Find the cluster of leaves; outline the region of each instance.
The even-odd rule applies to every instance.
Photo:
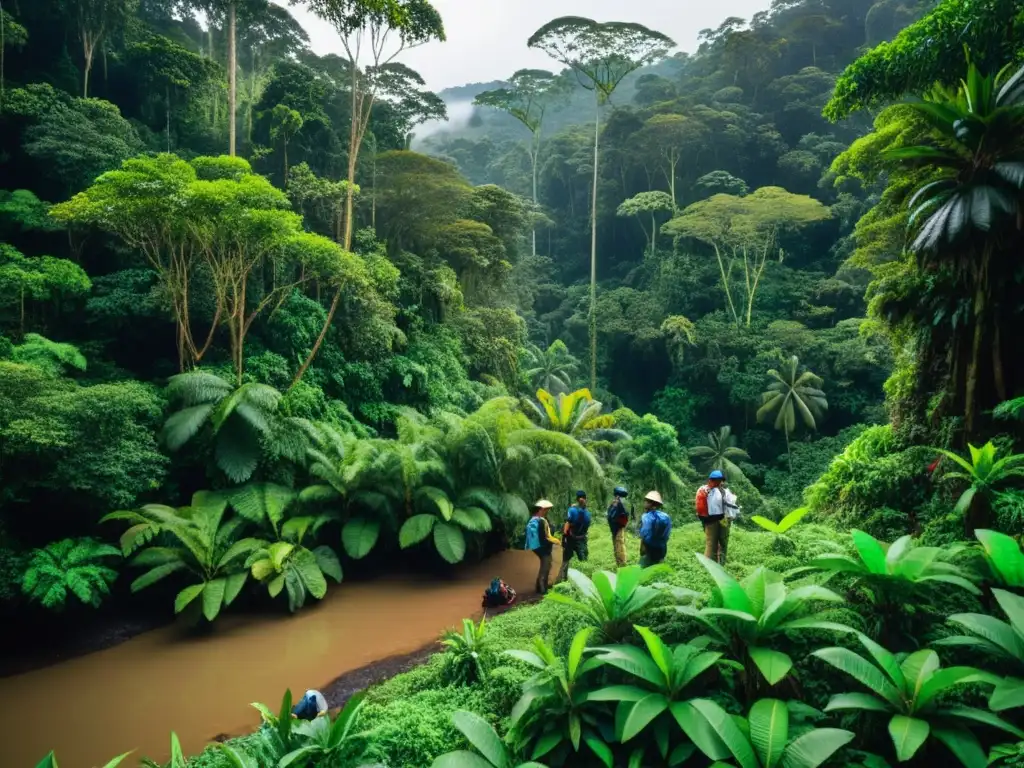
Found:
[[[573,578],[585,601],[575,604],[591,624],[577,633],[563,658],[538,636],[529,651],[509,651],[507,655],[526,663],[533,671],[511,713],[507,735],[502,739],[487,722],[466,711],[454,714],[453,722],[480,754],[461,752],[440,756],[433,765],[569,765],[585,758],[607,766],[651,764],[682,765],[697,752],[716,764],[760,768],[779,764],[812,768],[843,757],[847,764],[888,764],[884,760],[909,761],[926,753],[930,741],[946,747],[945,759],[970,767],[989,764],[982,746],[983,732],[999,732],[1022,740],[1024,731],[1000,715],[1021,707],[1021,622],[1022,598],[1001,588],[991,593],[1011,622],[986,614],[953,614],[947,621],[971,634],[950,636],[935,644],[938,649],[970,648],[979,666],[943,666],[936,650],[921,649],[908,654],[891,652],[868,632],[820,617],[820,602],[842,603],[842,596],[815,583],[789,588],[780,576],[758,568],[740,582],[715,563],[699,557],[715,583],[709,602],[700,608],[684,605],[676,609],[697,619],[713,633],[672,647],[647,627],[638,624],[615,645],[593,644],[610,612],[645,613],[628,607],[638,601],[639,569],[599,575],[591,582],[578,573]],[[889,579],[916,580],[918,591],[905,597],[925,602],[928,581],[978,591],[977,577],[954,574],[952,565],[944,568],[930,548],[911,549],[905,540],[887,547],[871,540],[888,567]],[[832,693],[821,712],[799,696],[793,659],[785,651],[793,647],[790,634],[799,631],[815,639],[803,652],[861,683],[867,692]],[[1019,580],[1024,556],[1014,540],[987,531],[984,538],[990,570]],[[853,710],[887,720],[887,730],[854,732],[824,725],[822,720]],[[844,563],[867,571],[868,565],[835,555],[822,555],[816,568]],[[874,552],[862,533],[853,541],[874,563]],[[839,647],[821,647],[822,632],[844,641]],[[787,688],[798,694],[787,702],[773,697]],[[992,756],[1013,754],[1013,746],[996,746]],[[819,670],[809,666],[798,675],[802,683]],[[978,705],[977,690],[989,693],[987,705]],[[868,652],[867,658],[851,648],[846,639]],[[594,605],[606,606],[596,616]]]

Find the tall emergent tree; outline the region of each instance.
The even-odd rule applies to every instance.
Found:
[[[96,51],[101,48],[105,39],[127,23],[134,15],[138,6],[138,0],[63,0],[62,5],[65,12],[76,20],[83,56],[83,97],[88,97],[90,73],[95,59]]]
[[[366,135],[373,105],[380,89],[382,75],[403,51],[436,40],[446,40],[441,16],[428,0],[291,0],[292,4],[303,4],[334,27],[341,41],[349,67],[351,110],[345,214],[342,245],[346,251],[351,250],[356,169],[360,148]],[[292,386],[300,380],[320,349],[335,315],[342,293],[342,286],[338,284],[322,329],[309,354],[295,375]]]
[[[595,93],[594,155],[591,202],[591,278],[589,311],[590,365],[590,389],[596,388],[597,370],[596,296],[597,226],[597,189],[598,185],[600,120],[603,107],[609,102],[612,94],[625,77],[637,69],[663,58],[675,44],[668,36],[636,23],[616,22],[601,23],[587,18],[567,16],[554,19],[536,31],[527,42],[529,47],[538,48],[576,73],[581,85]]]
[[[511,115],[526,127],[532,135],[527,148],[531,164],[532,186],[532,201],[536,209],[538,202],[538,159],[541,142],[544,116],[547,109],[556,97],[565,92],[566,81],[545,70],[522,69],[516,72],[509,78],[508,87],[484,92],[477,95],[474,104],[494,108]],[[532,255],[536,257],[536,225],[531,231],[532,245]]]

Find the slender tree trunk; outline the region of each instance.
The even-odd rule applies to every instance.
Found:
[[[978,408],[978,387],[981,363],[981,353],[984,339],[985,319],[987,308],[987,295],[988,269],[992,247],[987,244],[983,249],[981,261],[975,279],[975,292],[973,312],[974,320],[974,329],[973,340],[965,390],[965,431],[968,441],[975,436]]]
[[[652,226],[651,235],[651,256],[653,257],[656,251],[656,236],[657,230],[655,214],[652,210],[651,217],[651,222]]]
[[[531,154],[532,190],[532,201],[536,212],[538,201],[538,180],[537,176],[538,148],[535,141]],[[537,246],[536,223],[533,223],[531,230],[532,252],[533,257],[537,257]]]
[[[591,247],[590,301],[588,322],[590,341],[590,381],[591,391],[596,390],[597,368],[596,289],[597,223],[597,205],[600,115],[600,96],[595,89],[595,123],[594,146],[594,164],[592,178],[591,225]]]
[[[94,46],[85,41],[89,38],[83,38],[84,67],[83,78],[83,98],[88,98],[90,73],[92,66],[94,54]]]
[[[5,18],[3,8],[2,0],[0,0],[0,115],[3,111],[5,90],[4,80],[5,74]]]
[[[236,156],[236,118],[237,96],[237,65],[236,36],[237,14],[236,2],[232,1],[228,7],[228,87],[229,139],[229,156]]]
[[[788,467],[791,475],[793,471],[789,435],[788,429],[784,430],[786,441],[787,457]]]

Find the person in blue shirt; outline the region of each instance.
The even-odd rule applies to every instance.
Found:
[[[526,538],[526,549],[534,552],[539,559],[539,569],[535,585],[538,594],[543,595],[547,593],[552,563],[553,546],[560,542],[552,535],[546,516],[548,512],[554,505],[546,499],[541,499],[534,504],[534,513],[527,525]]]
[[[641,523],[639,535],[641,541],[640,548],[641,557],[640,565],[645,568],[654,565],[663,561],[667,553],[667,545],[671,534],[672,522],[670,517],[662,510],[663,502],[661,495],[656,491],[650,491],[645,497],[644,503],[645,511],[641,518]]]
[[[327,715],[328,707],[325,697],[317,690],[308,690],[300,701],[293,707],[292,714],[292,719],[300,719],[310,721],[323,716]]]
[[[577,557],[582,563],[588,559],[588,534],[591,521],[591,516],[587,506],[587,497],[585,491],[579,490],[576,494],[576,503],[568,509],[566,520],[563,530],[562,545],[562,562],[558,581],[566,580],[572,557]]]

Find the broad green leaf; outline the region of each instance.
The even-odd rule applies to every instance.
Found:
[[[472,752],[463,750],[459,750],[442,755],[435,759],[432,764],[432,768],[493,768],[492,764],[480,756]]]
[[[202,606],[203,614],[208,621],[213,621],[219,613],[224,602],[224,598],[226,589],[226,579],[222,577],[206,582],[202,595]]]
[[[831,728],[822,728],[813,730],[797,738],[788,745],[782,755],[781,768],[816,768],[822,764],[854,738],[854,734],[849,731]]]
[[[206,582],[198,584],[192,585],[181,590],[176,597],[175,602],[175,613],[180,613],[198,596],[205,590]]]
[[[327,545],[321,545],[312,551],[318,566],[325,575],[331,577],[338,583],[342,582],[343,576],[342,568],[336,552]]]
[[[233,768],[260,768],[255,759],[246,753],[236,749],[228,744],[222,743],[218,745],[219,750],[224,754]]]
[[[688,702],[673,702],[670,706],[670,710],[677,723],[691,741],[711,760],[723,760],[730,757],[730,751],[708,720]]]
[[[299,577],[306,591],[316,599],[321,599],[326,595],[327,584],[316,558],[311,551],[300,547],[294,553],[291,559],[291,567]]]
[[[399,541],[400,547],[404,549],[414,545],[426,539],[430,534],[438,520],[436,516],[431,514],[419,514],[411,517],[404,522],[399,533]]]
[[[451,521],[470,531],[480,533],[485,533],[491,530],[492,524],[489,516],[486,511],[477,507],[455,508]]]
[[[872,574],[887,574],[886,553],[879,541],[865,532],[855,529],[851,533],[854,545],[864,564]]]
[[[1006,678],[995,686],[989,699],[989,705],[992,710],[998,712],[1024,707],[1024,680],[1016,678]]]
[[[671,677],[673,662],[673,657],[672,653],[659,636],[654,633],[649,629],[638,625],[634,625],[634,629],[640,634],[646,645],[651,657],[655,662],[662,673],[666,682],[670,681]]]
[[[793,665],[793,661],[787,654],[770,649],[751,647],[748,652],[760,672],[771,685],[775,685],[788,674]]]
[[[453,723],[466,737],[469,742],[496,768],[508,768],[510,762],[504,745],[489,723],[478,715],[467,711],[457,711],[452,716]]]
[[[238,595],[245,584],[249,575],[249,571],[243,571],[227,576],[225,582],[225,588],[223,600],[224,605],[230,605]]]
[[[974,534],[982,544],[992,566],[1007,587],[1024,587],[1024,554],[1016,540],[1009,536],[998,532],[984,529],[977,529]]]
[[[948,748],[956,757],[965,768],[987,768],[987,759],[984,752],[975,735],[969,729],[956,727],[938,727],[933,730],[934,737]]]
[[[463,532],[460,528],[449,523],[438,521],[434,527],[433,532],[434,543],[437,550],[443,559],[452,564],[460,563],[465,556],[466,544]]]
[[[691,706],[703,716],[742,768],[761,768],[758,760],[749,741],[739,728],[733,718],[716,703],[705,699],[697,699],[690,702]]]
[[[826,712],[841,710],[861,710],[887,712],[891,710],[891,705],[871,694],[855,692],[833,695],[825,708]]]
[[[613,768],[614,762],[614,757],[611,749],[607,744],[595,735],[588,733],[584,733],[583,738],[584,742],[588,747],[601,761],[605,768]]]
[[[902,698],[899,692],[878,668],[862,657],[847,649],[841,648],[828,648],[816,650],[812,654],[840,670],[850,675],[870,690],[879,694],[895,707],[902,708]]]
[[[1024,637],[1024,597],[1022,597],[1001,589],[993,589],[992,593],[1002,609],[1009,619],[1012,626]],[[1024,657],[1023,653],[1019,658]]]
[[[371,551],[377,542],[380,530],[380,524],[378,520],[362,518],[354,518],[346,522],[342,530],[342,543],[347,554],[354,559],[362,559]]]
[[[652,693],[642,699],[631,704],[619,737],[624,744],[641,732],[657,717],[668,709],[669,701],[661,693]]]
[[[417,492],[417,496],[426,500],[429,508],[436,510],[441,516],[444,521],[451,521],[454,511],[454,507],[451,501],[445,492],[440,489],[429,486],[423,486]]]
[[[902,715],[894,715],[889,722],[889,732],[893,742],[898,760],[904,762],[912,758],[928,738],[930,731],[929,723],[923,720]]]
[[[752,607],[745,591],[738,581],[726,572],[721,565],[698,553],[696,557],[710,574],[722,595],[723,604],[726,609],[748,613],[752,613]]]
[[[575,634],[569,650],[568,661],[568,671],[570,680],[575,678],[588,641],[594,629],[593,627],[584,627]]]
[[[776,699],[761,699],[753,704],[749,714],[750,740],[756,750],[763,768],[774,768],[781,757],[789,736],[789,712],[784,703]]]

